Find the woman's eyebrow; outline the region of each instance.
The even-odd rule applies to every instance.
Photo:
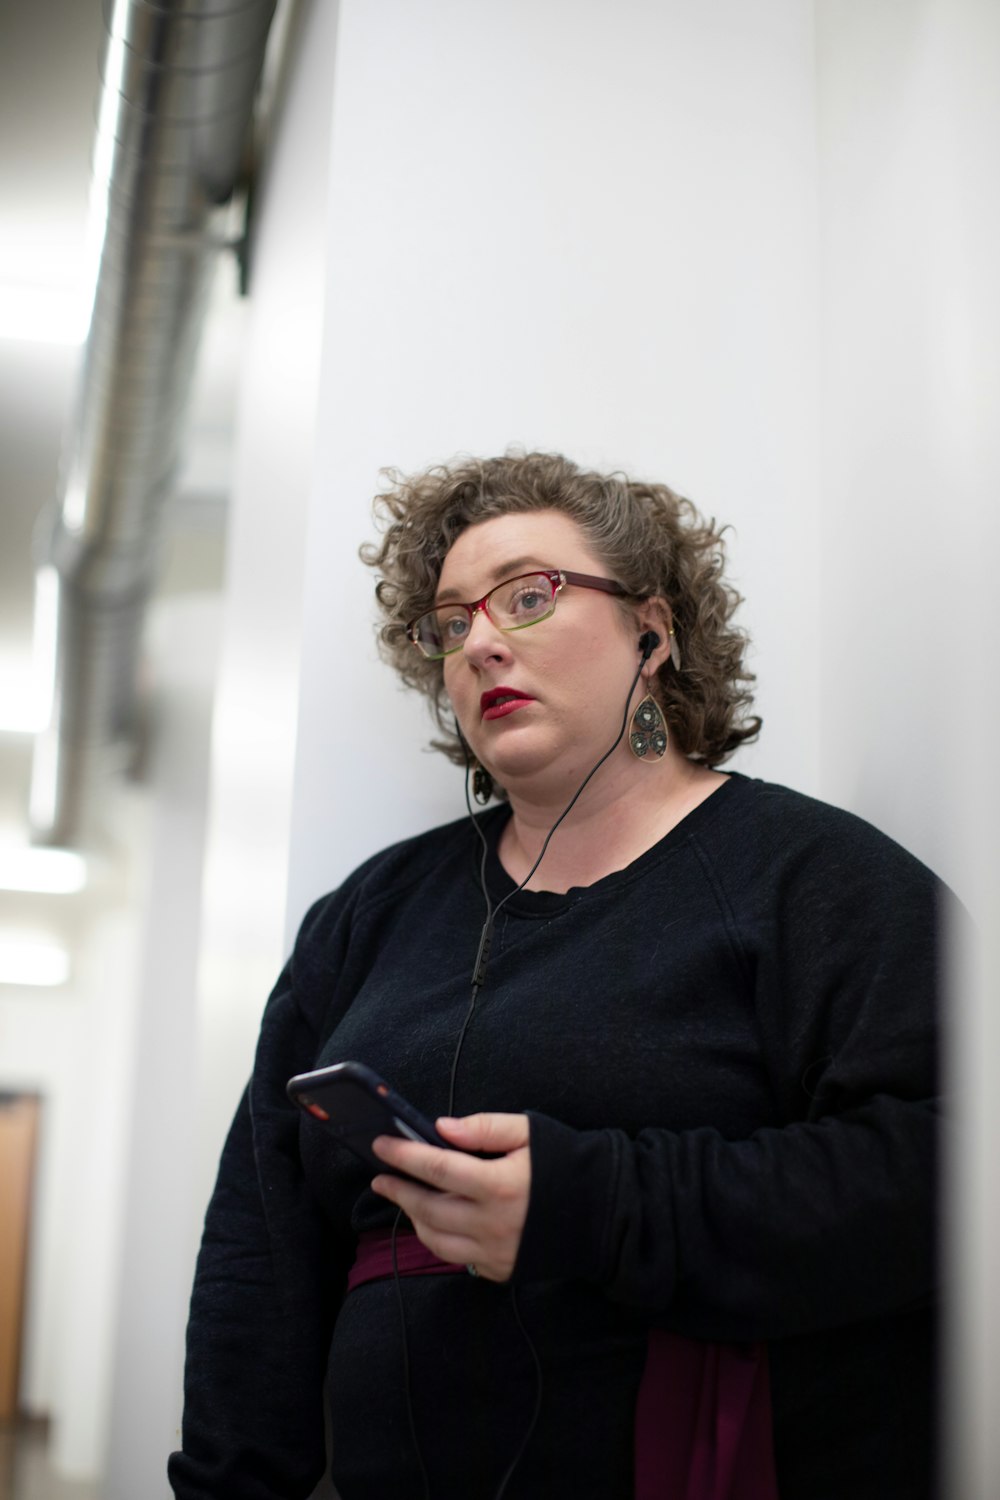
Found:
[[[537,557],[528,556],[511,559],[498,565],[494,568],[490,576],[492,583],[495,584],[511,577],[517,576],[518,572],[527,568],[538,568],[542,570],[548,569],[549,563],[541,564]],[[434,603],[438,604],[452,600],[458,600],[462,598],[460,591],[454,587],[440,591],[436,596]]]

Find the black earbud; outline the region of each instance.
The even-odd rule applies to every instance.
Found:
[[[646,662],[661,642],[660,636],[654,631],[646,631],[639,638],[638,643],[638,647],[642,655],[642,661]]]

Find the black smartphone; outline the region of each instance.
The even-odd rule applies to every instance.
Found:
[[[379,1159],[371,1150],[371,1143],[377,1135],[394,1135],[448,1149],[455,1149],[437,1131],[434,1125],[367,1066],[354,1062],[343,1062],[290,1078],[286,1088],[289,1098],[339,1140],[367,1162],[373,1171],[405,1176]]]

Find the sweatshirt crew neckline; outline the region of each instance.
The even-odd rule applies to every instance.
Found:
[[[487,842],[486,881],[494,905],[505,900],[504,910],[520,916],[550,918],[586,900],[605,896],[644,878],[654,866],[674,853],[717,817],[721,808],[732,801],[734,795],[751,785],[751,779],[737,772],[729,771],[726,780],[685,816],[661,839],[624,868],[610,873],[589,885],[572,887],[566,892],[523,890],[514,895],[516,883],[503,866],[498,853],[500,839],[511,815],[510,805],[489,811],[483,819],[483,831]]]

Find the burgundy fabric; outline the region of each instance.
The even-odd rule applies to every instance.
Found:
[[[647,1358],[636,1406],[635,1500],[769,1500],[779,1500],[774,1463],[769,1374],[765,1343],[725,1344],[691,1340],[661,1329],[650,1331]]]
[[[769,1375],[765,1343],[719,1344],[688,1339],[664,1330],[650,1331],[646,1363],[637,1398],[635,1429],[635,1500],[779,1500],[774,1466]],[[368,1282],[393,1275],[392,1231],[371,1231],[360,1234],[355,1259],[348,1276],[348,1292]],[[396,1257],[400,1276],[465,1272],[465,1266],[442,1262],[410,1230],[397,1234]]]
[[[352,1291],[367,1282],[393,1276],[392,1236],[389,1230],[365,1231],[359,1236],[355,1260],[348,1274],[347,1291]],[[466,1273],[466,1266],[443,1262],[427,1249],[412,1231],[401,1231],[396,1238],[396,1259],[400,1275],[443,1274]]]

